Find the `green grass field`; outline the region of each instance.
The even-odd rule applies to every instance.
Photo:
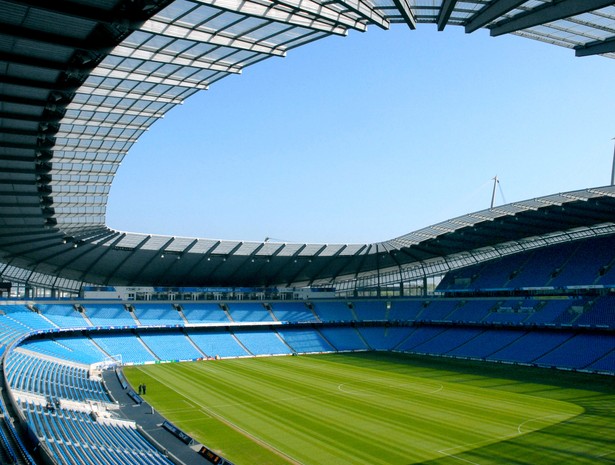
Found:
[[[615,379],[549,370],[382,353],[361,353],[309,356],[256,358],[126,367],[125,374],[133,386],[143,382],[148,386],[147,400],[168,419],[193,437],[238,465],[270,464],[343,465],[476,464],[615,464]]]

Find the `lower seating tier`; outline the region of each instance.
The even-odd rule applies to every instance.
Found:
[[[85,463],[94,465],[105,464],[150,465],[172,465],[170,461],[146,441],[136,430],[135,426],[124,422],[95,420],[96,415],[83,411],[78,411],[59,408],[51,408],[29,401],[18,401],[25,416],[28,426],[41,443],[45,445],[53,458],[60,464],[72,465],[76,463]]]

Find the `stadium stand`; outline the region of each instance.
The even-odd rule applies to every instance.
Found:
[[[111,402],[100,380],[94,380],[89,376],[88,369],[63,362],[60,363],[56,361],[29,354],[18,349],[8,360],[5,368],[9,385],[14,390],[24,391],[43,396],[47,398],[62,398],[79,402],[89,400],[101,402]]]
[[[80,451],[89,450],[88,460],[127,460],[120,463],[168,463],[150,445],[146,452],[133,442],[143,441],[133,426],[111,421],[112,426],[96,419],[92,405],[112,405],[112,401],[98,377],[90,374],[108,364],[135,364],[216,358],[375,350],[454,357],[615,374],[614,295],[582,296],[575,295],[475,297],[469,294],[463,296],[343,301],[281,302],[265,305],[253,302],[181,303],[178,307],[135,302],[129,304],[137,319],[121,304],[37,304],[35,308],[20,304],[2,306],[0,329],[7,343],[19,338],[26,338],[5,356],[5,373],[8,386],[25,416],[28,426],[58,463],[73,464]],[[96,438],[103,438],[108,447],[102,449]],[[85,442],[84,430],[92,438]],[[161,322],[167,323],[167,329],[160,329]]]
[[[169,304],[151,304],[143,304],[133,307],[135,316],[142,324],[165,325],[179,325],[183,324],[183,321],[177,310]]]
[[[345,351],[368,350],[368,347],[360,335],[354,327],[324,327],[319,330],[320,335],[337,351]]]
[[[35,307],[47,319],[60,328],[67,327],[77,327],[82,326],[86,327],[91,325],[84,317],[81,313],[80,313],[71,305],[43,304],[39,304]]]
[[[230,321],[226,313],[222,310],[218,304],[208,303],[184,303],[181,305],[182,311],[188,323],[198,323],[202,324],[211,323],[229,323]]]
[[[615,296],[604,296],[596,299],[588,309],[578,316],[575,322],[575,325],[582,326],[602,327],[615,329]]]
[[[104,354],[100,350],[91,340],[80,336],[69,336],[63,337],[28,340],[20,346],[24,349],[57,359],[72,361],[79,364],[90,365],[99,362],[104,358]]]
[[[460,269],[447,274],[438,287],[438,292],[472,292],[478,290],[500,290],[530,288],[560,288],[598,285],[613,282],[611,274],[613,259],[612,251],[615,246],[615,239],[610,236],[588,239],[571,244],[565,243],[516,254],[497,259],[481,264]]]
[[[615,349],[615,337],[604,335],[598,335],[576,334],[568,339],[548,353],[535,360],[535,364],[548,366],[581,369],[591,365],[606,356]]]
[[[413,300],[409,301],[393,301],[388,316],[388,320],[393,321],[416,321],[421,317],[426,306],[426,302],[421,300]]]
[[[456,219],[378,244],[302,244],[177,238],[115,231],[105,225],[106,203],[112,180],[127,151],[154,122],[194,93],[250,65],[328,36],[404,23],[413,30],[419,22],[464,27],[468,33],[487,28],[494,35],[512,33],[575,49],[575,54],[615,57],[612,2],[552,1],[396,2],[267,2],[204,2],[180,0],[132,0],[55,2],[0,0],[0,34],[2,46],[0,150],[2,178],[0,236],[0,292],[10,294],[11,284],[21,287],[20,300],[0,304],[0,348],[7,385],[0,402],[0,446],[3,461],[35,463],[12,421],[23,421],[44,464],[165,464],[170,462],[140,436],[134,424],[115,419],[109,410],[97,410],[92,403],[108,403],[107,393],[91,372],[108,364],[154,363],[165,360],[359,350],[390,350],[542,365],[615,374],[613,338],[615,270],[614,187],[592,188],[513,204]],[[234,294],[236,287],[326,284],[325,292],[345,291],[343,299],[264,303],[260,301],[181,302],[182,286],[218,286],[222,282],[232,290],[208,289],[206,295]],[[166,302],[114,297],[117,301],[76,299],[83,288],[114,289],[110,283],[133,288],[139,284],[153,291],[160,283],[169,286]],[[420,281],[447,272],[432,298],[424,281],[419,298],[403,299],[405,279]],[[394,287],[401,291],[393,298],[362,299],[367,295],[378,296]],[[550,293],[516,292],[534,289]]]
[[[29,428],[56,463],[167,463],[165,458],[145,442],[132,424],[113,418],[114,403],[97,374],[107,366],[223,358],[377,350],[586,371],[615,375],[615,296],[608,278],[615,254],[609,250],[614,240],[600,237],[575,244],[561,244],[459,269],[444,276],[435,296],[404,298],[315,299],[298,301],[132,302],[3,302],[0,306],[0,353],[4,353],[4,368],[7,385]],[[2,452],[6,458],[20,448],[17,433],[10,433],[6,440],[13,443]],[[599,259],[585,256],[595,246],[605,255]],[[105,418],[99,419],[95,409],[102,405]]]
[[[277,334],[269,329],[246,329],[238,328],[232,332],[242,346],[252,355],[276,355],[291,354],[292,350],[286,344]],[[290,314],[292,315],[292,310]]]
[[[106,356],[113,357],[120,355],[123,363],[140,363],[153,362],[157,360],[156,356],[152,352],[148,350],[136,335],[132,334],[123,334],[93,334],[90,339],[104,351]]]
[[[314,311],[322,322],[329,322],[356,321],[356,319],[351,308],[349,308],[348,304],[344,302],[318,302],[314,304]]]
[[[179,361],[196,360],[206,356],[182,333],[172,333],[155,331],[157,332],[139,333],[139,337],[141,340],[158,359],[168,361]]]
[[[234,303],[230,304],[227,304],[228,309],[231,319],[235,322],[259,322],[274,321],[274,320],[270,312],[260,303]]]
[[[278,332],[285,342],[292,348],[295,353],[310,353],[331,352],[335,350],[318,332],[312,329],[293,328],[285,329],[280,328]]]
[[[463,344],[448,352],[448,355],[459,357],[464,357],[476,359],[485,359],[497,351],[511,344],[525,334],[525,331],[521,331],[509,329],[502,329],[497,331],[484,331]]]
[[[372,326],[357,328],[363,339],[372,350],[389,351],[399,346],[404,339],[408,337],[410,331],[410,327]]]
[[[520,338],[516,340],[487,357],[488,360],[496,360],[525,363],[532,363],[545,354],[551,351],[572,337],[574,334],[568,331],[558,332],[540,332],[536,331],[527,333]]]
[[[68,465],[78,463],[84,459],[89,463],[93,465],[97,464],[97,459],[106,464],[153,465],[168,465],[173,464],[138,434],[134,424],[116,420],[110,421],[94,416],[88,412],[65,409],[50,408],[33,401],[17,401],[25,414],[29,426],[39,439],[51,452],[52,457],[59,463]],[[85,451],[92,451],[91,455]]]
[[[250,355],[247,351],[232,334],[226,331],[211,331],[205,332],[191,329],[186,331],[189,338],[194,342],[201,352],[205,354],[209,357],[237,357]]]
[[[470,302],[461,302],[459,307],[446,319],[449,321],[456,321],[470,323],[477,323],[482,321],[490,316],[490,311],[497,307],[497,302],[490,300],[483,301],[479,300],[475,300]]]
[[[122,304],[103,304],[85,303],[84,306],[86,309],[86,315],[93,324],[97,326],[136,326],[136,321]]]
[[[291,322],[295,323],[304,322],[317,322],[318,320],[313,311],[303,302],[286,302],[288,303],[280,304],[276,303],[271,305],[272,311],[277,321]]]
[[[476,328],[449,328],[442,331],[425,341],[412,347],[412,352],[416,353],[431,354],[447,354],[454,349],[462,345],[467,343],[482,333],[482,329]]]
[[[456,300],[447,299],[445,300],[435,300],[425,301],[425,307],[422,312],[420,318],[421,321],[429,321],[433,322],[442,321],[451,321],[450,316],[462,303]]]

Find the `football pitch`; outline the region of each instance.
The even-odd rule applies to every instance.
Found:
[[[615,464],[615,382],[612,378],[532,368],[432,358],[390,353],[355,353],[288,357],[268,357],[126,367],[124,372],[132,385],[147,383],[146,400],[170,421],[197,440],[237,465],[320,464],[345,465],[475,464]]]

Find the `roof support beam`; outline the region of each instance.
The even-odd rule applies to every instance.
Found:
[[[380,10],[377,10],[363,0],[336,0],[335,3],[349,9],[356,14],[361,16],[371,23],[372,23],[386,30],[390,28],[390,22]],[[304,3],[300,2],[298,3],[302,4]]]
[[[207,85],[189,81],[170,78],[161,77],[134,72],[135,73],[114,69],[109,69],[100,67],[93,70],[91,75],[104,78],[121,79],[129,80],[139,82],[145,82],[155,84],[162,84],[172,86],[196,88],[201,89],[205,89]],[[241,74],[241,68],[222,64],[212,64],[209,69],[212,71],[232,73],[237,74]]]
[[[201,3],[205,3],[211,6],[225,10],[250,16],[257,17],[322,31],[333,34],[342,35],[347,35],[347,28],[352,28],[362,31],[366,31],[366,25],[357,20],[353,20],[338,13],[327,18],[323,16],[314,17],[314,14],[307,13],[302,7],[298,7],[301,14],[292,11],[288,8],[283,8],[270,4],[263,4],[247,0],[213,0],[209,1],[197,0]],[[300,5],[299,1],[296,5]]]
[[[182,286],[182,280],[172,283],[162,280],[167,279],[171,279],[176,276],[176,272],[171,273],[171,269],[175,268],[181,264],[183,256],[189,252],[198,242],[198,239],[194,239],[190,244],[181,251],[175,251],[176,257],[178,257],[174,260],[168,260],[169,266],[161,273],[155,278],[154,283],[155,286],[160,286],[165,284],[169,285],[173,285]]]
[[[457,0],[444,0],[440,9],[437,19],[437,25],[438,31],[443,31],[456,5]]]
[[[575,47],[575,55],[578,57],[582,57],[601,54],[611,53],[615,53],[615,36],[610,38],[602,41],[597,41],[591,42],[579,47]]]
[[[315,273],[314,271],[314,276],[322,277],[323,273],[329,268],[336,258],[340,255],[343,250],[347,248],[347,245],[345,245],[342,247],[331,256],[324,260],[322,265]],[[320,278],[312,278],[309,282],[309,287],[313,284],[316,279],[322,279]]]
[[[409,28],[412,30],[416,29],[416,18],[414,13],[408,0],[393,0],[395,5],[406,22]]]
[[[102,47],[105,51],[108,47],[112,47],[133,30],[137,30],[143,22],[170,4],[174,0],[119,0],[111,10],[83,4],[76,5],[73,1],[58,0],[51,2],[44,0],[6,0],[40,10],[47,11],[104,26],[104,32],[101,28],[102,34],[90,35],[90,38],[96,37],[96,42],[92,42],[97,51]],[[76,48],[84,49],[77,46]]]
[[[250,41],[245,38],[230,37],[223,34],[216,34],[216,31],[195,30],[173,24],[168,24],[152,19],[145,22],[140,31],[148,32],[166,37],[177,38],[202,43],[208,43],[214,45],[228,47],[237,49],[262,53],[278,56],[285,56],[286,52],[282,49],[268,45],[262,42]],[[144,52],[149,53],[142,49],[132,49],[136,52]],[[116,50],[124,48],[129,48],[120,45]]]
[[[105,241],[105,244],[101,244],[97,247],[88,250],[88,252],[100,252],[96,260],[92,260],[89,264],[77,279],[79,281],[88,281],[87,277],[95,266],[101,261],[101,259],[114,249],[115,246],[123,240],[127,233],[118,233],[118,236],[111,236],[109,240]],[[115,239],[112,243],[108,244],[106,243],[113,239]]]
[[[24,6],[27,6],[45,11],[58,13],[72,17],[87,20],[94,22],[106,22],[110,23],[118,19],[111,11],[101,8],[81,4],[77,6],[73,3],[59,0],[52,2],[45,0],[4,0]]]
[[[526,2],[526,0],[498,0],[490,3],[471,18],[465,25],[465,33],[471,33],[480,28],[483,27],[496,19],[509,12]]]
[[[241,69],[241,65],[234,65],[224,64],[224,60],[215,61],[189,58],[181,55],[175,56],[162,52],[152,52],[141,49],[123,46],[115,47],[112,55],[124,58],[128,57],[140,60],[165,64],[171,64],[180,66],[234,73],[240,73]]]
[[[159,95],[150,95],[146,93],[140,93],[132,91],[121,90],[113,89],[113,90],[94,87],[86,82],[84,85],[79,88],[79,94],[85,94],[89,96],[93,95],[98,96],[137,99],[147,101],[154,101],[163,103],[180,104],[188,97],[177,98],[167,97]],[[198,91],[196,89],[188,89],[188,96]],[[0,76],[1,81],[2,76]]]
[[[20,104],[21,105],[40,106],[44,106],[48,104],[48,100],[17,96],[11,95],[7,93],[0,93],[0,101],[8,103]]]
[[[132,277],[130,285],[134,285],[137,279],[143,274],[145,270],[153,261],[163,259],[164,257],[165,248],[173,242],[174,238],[169,238],[164,244],[164,245],[157,250],[152,256],[152,257],[145,261],[139,269],[135,272],[133,277]]]
[[[101,45],[90,43],[86,40],[81,40],[77,38],[62,35],[8,24],[2,24],[2,35],[21,39],[64,47],[71,49],[76,49],[95,52],[101,51]],[[108,50],[112,49],[109,45]]]
[[[497,23],[491,30],[491,36],[496,36],[517,31],[539,25],[574,16],[609,6],[613,5],[612,0],[561,0],[545,4],[523,13],[521,13],[507,20]]]
[[[209,261],[213,250],[221,243],[218,241],[204,253],[202,253],[200,258],[198,258],[194,265],[189,268],[182,276],[178,277],[178,281],[186,281],[195,271],[195,269],[197,273],[201,267],[201,263],[205,261]],[[189,246],[183,253],[186,253],[193,248],[196,242]]]
[[[293,283],[296,283],[298,278],[303,274],[305,269],[309,266],[311,266],[312,261],[319,259],[319,254],[321,254],[326,247],[326,245],[324,245],[316,251],[313,255],[309,256],[302,256],[296,255],[294,260],[298,263],[302,263],[302,264],[289,280],[285,284],[289,286]]]
[[[338,266],[336,270],[331,272],[331,282],[333,282],[345,273],[346,268],[352,268],[350,264],[355,263],[361,260],[361,258],[364,254],[363,253],[368,246],[365,245],[352,255],[347,256],[345,260],[341,259],[337,260]],[[312,281],[315,281],[319,278],[316,278]],[[332,264],[328,265],[332,267]]]
[[[144,244],[151,238],[151,236],[147,236],[142,240],[129,251],[126,254],[124,258],[119,260],[116,266],[108,273],[107,278],[104,283],[105,285],[109,285],[109,282],[116,277],[116,275],[121,267],[128,261],[133,258],[136,252],[141,249]]]
[[[29,137],[37,137],[46,134],[38,130],[17,129],[9,128],[0,128],[0,135],[11,135]],[[1,155],[0,160],[14,159],[17,160],[23,160],[23,157],[18,157],[6,158],[6,155]],[[1,145],[5,142],[0,142]]]
[[[75,92],[79,87],[78,83],[69,83],[65,82],[61,84],[38,80],[2,75],[0,75],[0,83],[14,85],[22,87],[29,87],[37,89],[43,89],[51,91],[67,92],[70,93]]]
[[[42,68],[50,70],[63,71],[67,69],[67,63],[60,61],[56,61],[35,57],[27,57],[23,55],[4,52],[0,52],[0,61],[19,64],[38,68]]]
[[[0,118],[8,120],[13,120],[34,122],[49,123],[57,123],[61,121],[63,115],[59,113],[42,115],[31,115],[15,113],[7,112],[0,112]]]

